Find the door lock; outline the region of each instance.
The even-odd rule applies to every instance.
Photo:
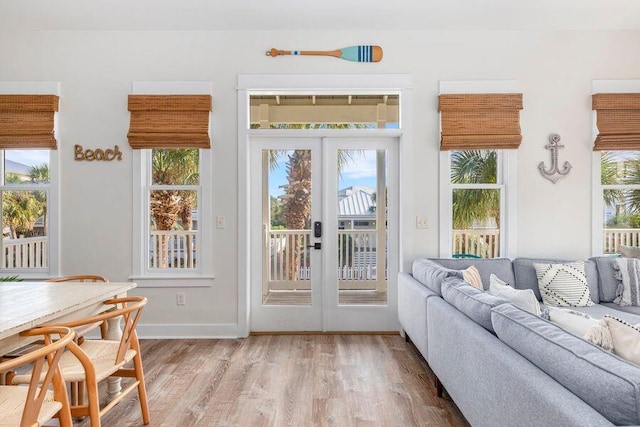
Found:
[[[322,245],[321,242],[317,242],[311,245],[307,245],[306,247],[308,248],[312,248],[318,250],[320,250]]]

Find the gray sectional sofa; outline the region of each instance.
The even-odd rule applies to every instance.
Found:
[[[640,425],[640,367],[620,358],[544,319],[521,309],[503,299],[477,289],[463,281],[461,270],[473,265],[479,270],[484,287],[488,288],[491,273],[518,289],[532,289],[540,301],[534,262],[563,262],[568,261],[521,258],[503,259],[421,259],[414,262],[411,274],[399,273],[399,319],[404,332],[424,357],[437,377],[438,385],[442,385],[472,426],[583,426]],[[585,271],[594,306],[574,308],[597,318],[609,313],[632,324],[640,323],[640,307],[621,307],[614,303],[618,283],[613,274],[614,257],[597,257],[585,261]]]

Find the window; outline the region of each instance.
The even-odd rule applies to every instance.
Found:
[[[448,215],[451,219],[451,238],[449,242],[449,250],[453,256],[477,256],[485,258],[504,256],[501,247],[501,231],[503,227],[505,190],[504,175],[500,166],[504,163],[503,158],[508,153],[504,150],[465,150],[448,152],[449,162],[449,196],[451,201]]]
[[[212,278],[212,265],[211,162],[209,127],[211,104],[210,85],[205,83],[140,83],[133,84],[136,95],[129,96],[131,120],[128,136],[130,145],[134,150],[134,163],[136,167],[134,187],[134,197],[136,201],[134,208],[134,277],[141,286],[207,286]]]
[[[377,95],[361,94],[285,94],[275,95],[270,94],[250,94],[250,112],[249,117],[251,129],[396,129],[400,128],[399,117],[399,106],[400,98],[398,94],[381,94]]]
[[[16,150],[0,150],[0,155],[2,159],[2,183],[0,187],[2,212],[2,230],[3,248],[0,269],[18,273],[23,272],[48,272],[49,264],[49,235],[50,223],[49,219],[50,169],[49,150]]]
[[[0,210],[2,214],[2,250],[0,254],[0,276],[17,276],[21,279],[41,279],[57,275],[59,270],[58,249],[58,191],[56,121],[59,108],[59,82],[0,82],[0,169]]]
[[[515,167],[516,151],[522,140],[519,121],[519,112],[522,108],[522,94],[512,93],[515,85],[511,82],[494,82],[487,87],[485,82],[440,82],[439,109],[441,113],[440,170],[440,257],[478,257],[487,258],[515,256]]]
[[[594,119],[593,190],[593,212],[592,251],[594,255],[620,253],[623,246],[640,246],[640,81],[629,80],[605,81],[593,81],[592,108],[594,112]]]
[[[621,246],[640,246],[640,151],[600,151],[601,180],[603,215],[601,215],[603,231],[603,254],[619,253]]]

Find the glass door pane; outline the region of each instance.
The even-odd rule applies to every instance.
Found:
[[[311,253],[311,223],[312,185],[311,150],[263,150],[262,155],[265,178],[263,182],[263,198],[262,221],[264,229],[263,264],[263,305],[311,305],[312,258]]]
[[[387,155],[385,150],[342,150],[337,151],[338,178],[337,199],[337,225],[337,249],[338,305],[383,305],[387,303],[387,200],[388,192],[386,167]]]

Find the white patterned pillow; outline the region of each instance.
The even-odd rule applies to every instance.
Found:
[[[618,295],[614,302],[621,306],[640,306],[640,259],[634,258],[617,258],[616,261],[622,286],[619,288]]]
[[[587,283],[586,275],[583,261],[559,264],[548,264],[534,263],[533,265],[537,275],[538,281],[538,285],[542,298],[544,304],[552,306],[567,306],[574,307],[589,306],[593,305]]]

